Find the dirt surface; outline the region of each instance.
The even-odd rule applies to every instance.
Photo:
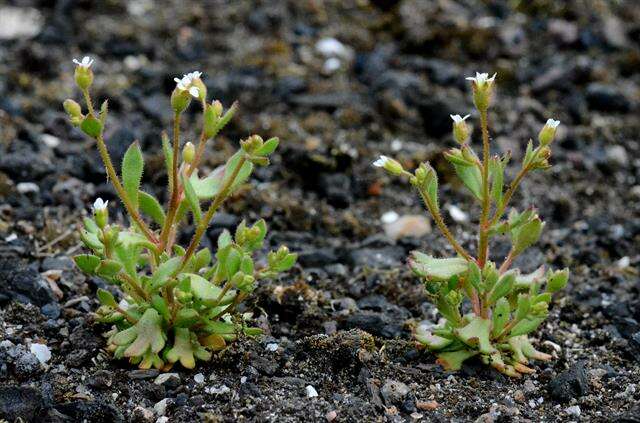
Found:
[[[294,1],[121,1],[20,0],[0,3],[0,322],[0,418],[44,422],[339,421],[531,421],[640,421],[640,303],[639,288],[640,192],[639,129],[640,9],[635,1],[308,0]],[[87,278],[74,268],[69,257],[81,250],[76,228],[95,196],[115,200],[94,146],[66,121],[60,102],[74,95],[71,58],[95,55],[95,95],[111,100],[107,139],[116,163],[134,138],[142,142],[148,167],[143,186],[163,198],[164,172],[159,150],[161,130],[170,128],[169,96],[175,76],[195,69],[203,71],[209,92],[227,105],[238,99],[242,110],[207,154],[208,168],[223,162],[240,138],[254,132],[283,139],[271,166],[257,171],[251,183],[229,202],[208,233],[208,244],[225,228],[232,228],[242,219],[267,218],[272,246],[282,242],[301,254],[298,266],[285,278],[264,282],[246,306],[269,335],[260,340],[243,339],[191,372],[176,367],[174,375],[157,378],[157,371],[141,371],[108,356],[102,334],[109,328],[92,321],[101,280]],[[392,154],[410,166],[429,158],[441,173],[441,198],[448,222],[466,247],[473,251],[477,210],[442,159],[441,151],[452,146],[449,114],[472,111],[466,77],[476,71],[497,72],[498,91],[491,121],[495,151],[511,150],[517,164],[527,143],[549,116],[561,119],[551,170],[526,180],[514,204],[520,208],[535,204],[547,224],[541,241],[515,264],[529,271],[541,264],[572,269],[568,288],[554,299],[549,319],[534,336],[536,347],[556,357],[551,363],[535,363],[536,375],[512,380],[472,360],[458,373],[444,373],[431,354],[415,350],[410,325],[438,317],[404,263],[408,253],[416,248],[438,256],[452,253],[435,229],[416,237],[387,238],[381,217],[392,210],[401,216],[425,213],[411,189],[370,166],[377,154]],[[53,356],[43,365],[30,351],[32,343],[46,344]],[[497,243],[491,252],[499,261],[508,247]],[[124,222],[121,208],[110,213]],[[195,108],[188,121],[197,122]]]

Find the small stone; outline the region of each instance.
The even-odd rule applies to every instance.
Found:
[[[606,148],[606,156],[607,160],[610,164],[615,165],[622,167],[627,167],[629,163],[629,159],[628,154],[626,150],[623,146],[619,145],[614,145]]]
[[[400,216],[397,212],[393,211],[389,211],[384,213],[381,217],[381,221],[386,224],[392,223],[398,220]]]
[[[205,379],[203,374],[201,373],[195,374],[193,378],[196,383],[201,384],[203,383]]]
[[[50,360],[52,355],[50,350],[47,345],[38,343],[32,343],[30,349],[31,353],[36,356],[36,357],[41,364],[44,364]]]
[[[463,223],[468,222],[469,218],[468,214],[463,211],[458,207],[454,205],[448,205],[447,209],[450,215],[453,220],[459,223]]]
[[[334,73],[338,70],[339,70],[341,66],[341,62],[339,58],[331,57],[325,61],[322,67],[322,73],[326,75],[330,75]]]
[[[16,185],[16,187],[17,191],[21,194],[36,193],[40,191],[40,189],[38,185],[32,182],[21,182]]]
[[[329,58],[334,57],[346,59],[351,59],[353,53],[350,48],[346,46],[341,42],[334,38],[323,38],[316,43],[315,47],[318,52],[325,57]]]
[[[34,37],[40,33],[44,20],[41,12],[34,8],[5,6],[0,8],[0,40],[29,39]]]
[[[154,413],[153,411],[141,406],[136,406],[132,412],[132,416],[134,421],[139,421],[147,423],[150,423],[154,421]]]
[[[265,349],[268,351],[273,352],[274,352],[278,350],[278,344],[276,343],[270,343],[268,344],[267,345]]]
[[[579,418],[581,414],[581,410],[579,406],[578,405],[574,405],[569,407],[564,410],[568,415],[573,416]]]
[[[307,385],[305,389],[307,397],[310,398],[318,397],[318,394],[315,388],[311,385]]]
[[[160,385],[164,385],[176,387],[180,384],[180,377],[178,373],[165,373],[158,375],[154,382],[155,384]]]
[[[328,422],[330,422],[334,421],[337,417],[337,412],[334,410],[332,410],[327,413],[326,413],[325,417]]]
[[[405,384],[401,382],[391,379],[387,379],[382,387],[380,391],[383,398],[388,407],[394,404],[401,404],[404,398],[408,395],[410,391],[409,387]]]
[[[137,370],[132,370],[128,372],[127,373],[127,377],[131,379],[150,379],[155,377],[159,375],[159,371],[155,369],[135,369]]]
[[[523,387],[526,394],[530,394],[536,392],[537,389],[533,382],[531,380],[527,379],[524,383]]]
[[[167,423],[169,422],[169,418],[165,416],[160,416],[156,421],[156,423]]]
[[[165,415],[170,398],[164,398],[164,399],[156,403],[153,407],[157,415],[161,416]]]
[[[427,411],[429,411],[437,409],[439,405],[437,401],[433,400],[430,400],[426,401],[416,401],[416,408],[420,410]]]
[[[630,258],[627,256],[620,258],[615,264],[619,269],[624,269],[629,267],[630,265]]]
[[[215,395],[220,395],[225,394],[231,391],[230,388],[225,385],[222,385],[218,387],[210,387],[205,389],[205,392]]]
[[[550,381],[548,385],[548,389],[552,398],[560,402],[569,402],[571,399],[578,398],[586,394],[588,390],[588,383],[586,373],[583,362],[578,362],[569,368]]]
[[[46,134],[42,134],[40,138],[42,142],[46,145],[51,148],[54,148],[60,145],[61,141],[60,139],[52,135],[48,134],[44,133]]]
[[[514,393],[514,400],[520,403],[524,403],[526,398],[522,390],[516,390]]]
[[[428,219],[422,215],[405,215],[390,223],[384,225],[384,229],[387,236],[393,240],[397,240],[406,237],[413,237],[418,238],[431,232],[431,225]]]

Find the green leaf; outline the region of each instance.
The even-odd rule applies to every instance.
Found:
[[[544,266],[541,266],[533,272],[528,274],[521,275],[517,275],[515,281],[515,288],[518,290],[529,289],[533,284],[537,284],[539,282],[544,278],[545,274],[545,270]]]
[[[515,229],[511,231],[514,255],[519,255],[530,246],[536,242],[537,242],[541,234],[544,224],[536,215],[534,218]]]
[[[467,279],[476,291],[480,291],[481,289],[482,278],[481,271],[477,264],[473,261],[468,262],[468,268],[469,272],[467,275]]]
[[[80,237],[84,244],[89,248],[93,250],[101,250],[103,247],[103,245],[96,234],[97,233],[92,233],[85,230],[80,231]]]
[[[194,353],[191,340],[191,332],[186,328],[175,328],[174,333],[175,331],[174,344],[173,346],[166,355],[166,359],[171,363],[180,362],[182,366],[188,369],[193,369],[195,366],[195,362]]]
[[[165,213],[162,207],[156,198],[152,195],[143,191],[139,191],[138,194],[139,201],[142,212],[151,217],[155,223],[161,226],[164,225],[165,217]]]
[[[432,280],[448,280],[452,277],[465,273],[468,269],[468,262],[462,258],[452,258],[438,259],[420,252],[414,251],[409,259],[409,265],[416,275]]]
[[[285,256],[282,260],[270,267],[271,270],[275,272],[284,272],[290,270],[295,264],[297,260],[298,255],[295,253],[290,253]]]
[[[100,264],[100,258],[94,255],[86,254],[80,254],[82,255],[77,255],[73,257],[73,259],[78,268],[84,272],[90,274],[95,274],[95,270]]]
[[[506,296],[513,291],[517,271],[512,269],[502,275],[492,290],[489,296],[489,304],[494,304],[501,298]]]
[[[134,141],[127,150],[123,158],[122,165],[122,174],[123,184],[126,194],[134,209],[138,210],[138,192],[140,187],[144,165],[142,154],[138,141]]]
[[[222,186],[225,186],[227,182],[231,177],[239,165],[241,160],[245,153],[241,149],[228,160],[225,166],[223,179]],[[234,180],[231,186],[230,193],[232,193],[236,188],[242,184],[248,179],[251,174],[253,170],[253,165],[250,161],[245,161],[240,170],[237,176]]]
[[[445,370],[449,371],[453,371],[460,370],[464,361],[478,354],[478,351],[467,350],[465,349],[455,351],[439,353],[437,355],[437,363],[441,365]]]
[[[462,328],[454,330],[458,338],[468,345],[476,348],[483,354],[490,354],[496,351],[495,350],[490,341],[491,321],[480,317],[474,317],[467,325]]]
[[[161,317],[155,309],[148,308],[138,322],[130,328],[117,334],[113,339],[114,344],[122,346],[129,345],[124,352],[124,357],[139,357],[148,352],[158,353],[165,346],[165,337],[161,327]]]
[[[171,322],[171,314],[167,303],[165,299],[161,296],[155,293],[151,298],[151,303],[154,309],[161,315],[165,322]]]
[[[567,286],[569,275],[569,269],[565,267],[565,269],[548,274],[547,285],[547,290],[550,294],[558,291],[562,289]]]
[[[223,249],[231,244],[233,240],[230,232],[226,229],[225,228],[219,236],[217,242],[218,250],[219,250]]]
[[[481,173],[477,166],[465,166],[454,164],[454,168],[457,174],[464,184],[469,190],[478,200],[482,200],[482,178]]]
[[[115,276],[123,268],[122,264],[118,261],[114,260],[104,259],[96,269],[96,274],[102,277],[111,278]]]
[[[117,308],[118,306],[116,301],[112,294],[108,291],[101,288],[100,287],[97,291],[97,296],[101,304],[113,308]]]
[[[426,346],[429,350],[433,351],[437,351],[442,349],[448,346],[453,343],[453,339],[449,339],[445,338],[435,335],[427,329],[425,325],[418,325],[417,329],[416,327],[415,337],[418,342]]]
[[[88,115],[82,122],[80,127],[83,132],[93,138],[99,137],[102,133],[103,126],[101,122],[97,119],[91,115]]]
[[[87,232],[94,234],[98,234],[100,231],[99,227],[97,225],[94,220],[88,217],[84,217],[83,222],[84,226]]]
[[[99,119],[103,127],[105,125],[108,113],[108,100],[104,100],[104,101],[101,106],[99,114]]]
[[[535,330],[545,319],[543,318],[533,318],[531,319],[525,319],[516,324],[510,332],[510,337],[524,335],[529,333]]]
[[[519,294],[517,300],[517,306],[515,314],[515,320],[521,320],[525,318],[529,312],[531,306],[531,302],[529,296],[525,294]]]
[[[195,310],[191,308],[181,308],[178,312],[175,319],[174,326],[179,327],[190,327],[199,321],[200,319],[199,313]]]
[[[140,253],[140,247],[134,244],[119,243],[114,250],[118,259],[123,266],[127,274],[132,277],[137,279],[137,270],[138,260]]]
[[[208,266],[210,264],[212,257],[210,250],[207,248],[203,248],[195,254],[191,261],[191,265],[194,272],[196,272],[203,268]]]
[[[209,306],[213,306],[226,305],[232,302],[236,295],[235,290],[229,290],[218,304],[218,299],[222,291],[222,289],[196,274],[186,274],[190,278],[191,288],[193,295],[205,304]]]
[[[202,212],[199,199],[189,179],[183,176],[182,181],[184,185],[184,189],[186,200],[193,214],[195,222],[198,224],[202,221]]]
[[[198,178],[195,172],[190,177],[189,181],[199,199],[203,200],[212,198],[219,192],[224,174],[224,165],[217,168],[206,177],[202,179]]]
[[[279,140],[277,137],[273,137],[264,142],[264,143],[261,148],[258,149],[255,153],[255,155],[260,156],[267,156],[271,154],[275,151],[279,144]]]
[[[494,309],[492,318],[493,322],[492,329],[492,335],[496,337],[501,334],[510,318],[510,314],[511,310],[509,302],[505,297],[498,299]]]
[[[166,284],[171,276],[177,271],[182,261],[182,257],[173,257],[163,263],[156,269],[151,278],[150,283],[153,291]]]

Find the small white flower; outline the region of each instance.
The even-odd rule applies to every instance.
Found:
[[[476,72],[476,76],[474,77],[467,77],[466,80],[468,80],[473,81],[476,85],[481,86],[482,86],[487,83],[493,83],[495,78],[497,74],[495,72],[494,75],[490,78],[488,77],[488,73],[480,73]]]
[[[191,72],[184,76],[187,76],[192,80],[200,78],[202,74],[203,73],[198,71],[195,71]]]
[[[390,159],[386,156],[385,155],[381,155],[377,160],[373,162],[373,165],[377,167],[384,167],[386,163],[388,163]]]
[[[173,78],[177,85],[177,88],[183,91],[188,90],[190,95],[196,98],[200,97],[199,96],[199,91],[197,87],[192,86],[194,79],[198,79],[203,74],[198,71],[194,71],[184,75],[182,78]]]
[[[550,127],[554,129],[557,128],[560,123],[560,120],[548,119],[546,123],[546,126]]]
[[[97,198],[94,202],[92,208],[93,206],[93,211],[96,212],[106,209],[108,204],[108,201],[104,201],[100,198]]]
[[[459,124],[466,120],[471,115],[467,115],[463,117],[462,117],[459,115],[450,115],[455,124]]]
[[[73,59],[73,63],[74,63],[79,66],[87,69],[93,64],[94,60],[88,56],[84,56],[81,61],[76,60],[78,59]]]
[[[191,83],[191,79],[185,75],[182,79],[176,77],[174,80],[177,84],[177,88],[183,91],[186,90]]]

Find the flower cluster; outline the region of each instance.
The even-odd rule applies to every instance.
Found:
[[[552,357],[534,349],[527,335],[535,330],[547,317],[552,294],[566,287],[569,275],[568,269],[556,271],[547,270],[542,266],[532,273],[526,274],[511,268],[512,262],[539,238],[544,225],[534,208],[520,212],[513,210],[504,216],[510,201],[523,178],[531,171],[549,169],[550,147],[560,121],[549,119],[539,133],[537,147],[529,140],[520,170],[506,190],[504,184],[506,168],[511,155],[491,156],[487,114],[492,101],[496,75],[489,77],[487,73],[477,73],[475,77],[466,78],[472,82],[473,100],[479,113],[483,150],[480,158],[468,143],[470,136],[466,121],[469,116],[451,115],[453,122],[453,137],[460,147],[445,152],[446,158],[481,209],[479,221],[477,253],[475,257],[458,242],[447,226],[441,213],[438,195],[438,176],[429,163],[422,163],[413,173],[406,171],[400,163],[384,155],[373,163],[393,175],[405,177],[416,188],[439,229],[456,252],[456,257],[440,258],[414,251],[409,259],[410,268],[424,281],[427,294],[437,307],[444,319],[436,326],[420,324],[414,332],[419,346],[426,347],[437,354],[439,363],[449,370],[459,369],[464,361],[475,356],[507,375],[516,377],[534,370],[527,365],[529,359],[548,360]],[[496,236],[507,236],[511,242],[511,249],[500,265],[489,259],[489,239]],[[471,312],[462,314],[463,301],[470,304]]]
[[[173,140],[163,133],[162,146],[167,174],[167,204],[164,208],[154,195],[141,189],[144,159],[138,142],[133,142],[124,155],[119,176],[106,147],[104,129],[108,114],[107,101],[96,111],[89,90],[93,82],[92,59],[85,56],[81,61],[75,60],[75,80],[86,102],[86,112],[75,100],[67,99],[63,105],[72,123],[95,140],[109,179],[130,218],[129,228],[109,222],[108,202],[98,198],[93,204],[91,218],[85,218],[80,237],[91,253],[74,256],[75,263],[82,270],[120,288],[124,298],[118,302],[111,291],[99,289],[97,295],[102,305],[97,312],[99,321],[114,325],[108,333],[108,347],[117,358],[125,357],[142,368],[170,369],[177,361],[187,368],[194,368],[196,360],[210,360],[213,353],[240,336],[260,334],[260,329],[250,326],[250,314],[238,312],[238,307],[252,292],[261,279],[272,278],[294,266],[297,257],[284,246],[267,254],[265,264],[258,266],[254,260],[255,253],[262,249],[267,232],[265,220],[259,220],[251,226],[242,221],[233,235],[226,230],[218,237],[216,253],[199,246],[209,224],[221,206],[251,175],[255,166],[266,166],[279,141],[276,137],[265,141],[255,134],[240,142],[240,147],[224,165],[201,177],[198,170],[206,145],[230,120],[236,111],[235,104],[226,111],[218,100],[207,104],[205,86],[197,70],[177,79],[171,99],[174,116]],[[180,149],[181,116],[193,97],[202,102],[203,124],[198,145],[187,143]],[[177,243],[178,232],[190,220],[196,230],[185,248]]]

